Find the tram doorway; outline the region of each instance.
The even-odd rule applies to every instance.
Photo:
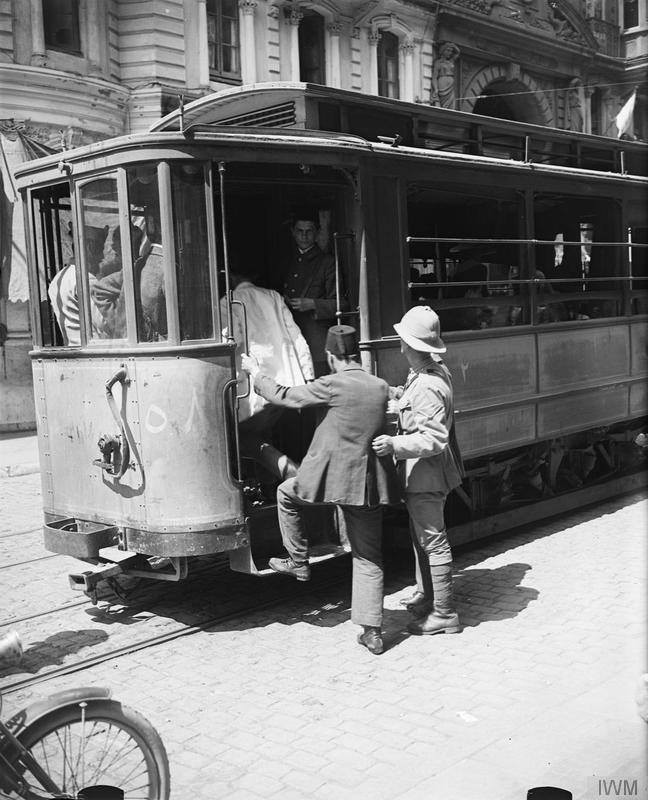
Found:
[[[483,90],[472,111],[476,114],[529,124],[544,125],[546,121],[533,91],[521,81],[500,79],[491,83]]]

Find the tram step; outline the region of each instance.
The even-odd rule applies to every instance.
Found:
[[[268,566],[268,560],[260,561],[258,567],[253,558],[250,547],[247,546],[230,552],[230,566],[232,570],[248,573],[260,577],[266,577],[270,575],[278,574]],[[335,558],[350,553],[349,549],[341,545],[320,545],[312,548],[309,553],[309,562],[311,566],[315,564]]]

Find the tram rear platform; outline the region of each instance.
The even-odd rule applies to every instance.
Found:
[[[142,712],[159,730],[170,756],[173,800],[255,800],[259,798],[335,800],[523,800],[532,786],[555,786],[571,791],[575,799],[648,796],[647,725],[638,715],[635,694],[640,675],[648,671],[646,608],[648,494],[641,492],[611,500],[459,550],[456,555],[457,597],[464,630],[457,636],[412,637],[404,632],[409,616],[399,603],[411,589],[410,559],[402,547],[389,563],[385,603],[385,653],[377,658],[355,642],[357,629],[349,622],[350,564],[344,558],[318,566],[319,579],[295,588],[288,598],[265,606],[267,588],[292,579],[279,576],[261,580],[229,573],[227,593],[258,592],[258,609],[200,626],[189,634],[127,653],[144,628],[163,634],[177,620],[197,614],[209,591],[184,608],[112,608],[112,615],[84,608],[57,614],[44,627],[8,599],[3,619],[21,632],[25,645],[25,674],[0,672],[5,718],[29,701],[65,687],[96,684],[110,686],[118,699]],[[16,597],[57,605],[68,600],[65,559],[60,557],[5,571]],[[21,558],[3,555],[4,566],[44,555],[35,535],[25,534],[39,476],[31,475],[5,480],[10,505],[3,532],[22,542]],[[120,656],[13,690],[16,680],[44,675],[53,663],[73,663],[51,656],[54,644],[93,656],[107,643],[125,648]],[[344,581],[329,581],[339,568]]]

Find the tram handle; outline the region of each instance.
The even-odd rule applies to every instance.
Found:
[[[114,384],[118,382],[122,384],[122,391],[126,384],[130,382],[126,367],[123,363],[113,376],[106,382],[105,386],[106,398],[113,417],[120,429],[121,435],[121,463],[118,471],[116,471],[114,462],[96,459],[92,463],[119,479],[123,477],[130,464],[130,447],[126,432],[126,425],[117,407],[112,391]],[[99,441],[109,440],[113,437],[103,437]]]

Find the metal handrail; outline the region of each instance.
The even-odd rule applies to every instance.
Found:
[[[484,280],[478,279],[467,281],[458,281],[408,282],[408,288],[453,287],[466,287],[480,285],[527,285],[531,284],[538,285],[561,283],[565,284],[594,282],[610,282],[614,281],[625,282],[648,280],[648,276],[625,276],[589,277],[580,275],[569,278],[552,278],[514,279],[500,279]]]
[[[637,243],[628,241],[618,242],[574,241],[552,240],[524,239],[461,238],[443,237],[421,237],[407,236],[405,241],[409,244],[440,243],[469,244],[511,244],[565,246],[574,246],[583,247],[587,246],[647,248],[648,244],[644,243]]]

